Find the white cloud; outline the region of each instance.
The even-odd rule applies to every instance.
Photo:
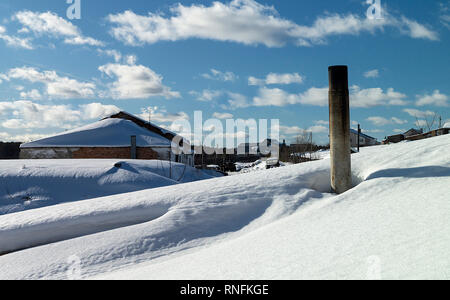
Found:
[[[271,73],[267,75],[265,79],[260,79],[253,77],[249,77],[248,81],[250,86],[251,85],[273,85],[278,84],[280,85],[299,84],[303,83],[303,77],[301,76],[297,73],[287,73],[283,74]]]
[[[35,100],[41,100],[42,98],[42,96],[38,90],[34,89],[28,92],[22,92],[21,91],[20,96],[22,99]]]
[[[30,38],[22,38],[14,36],[9,36],[11,35],[6,34],[6,28],[2,26],[0,26],[0,39],[5,41],[7,45],[12,47],[28,49],[28,50],[32,50],[33,48]]]
[[[53,106],[34,103],[30,101],[16,101],[14,102],[0,102],[0,114],[9,113],[11,117],[1,123],[1,126],[8,129],[22,129],[45,128],[71,128],[67,125],[80,120],[80,112],[72,110],[68,105],[55,105]]]
[[[227,113],[221,113],[215,112],[213,115],[214,118],[225,120],[226,119],[233,119],[233,114]]]
[[[35,83],[37,82],[45,85],[47,95],[51,98],[74,99],[84,99],[93,97],[95,94],[96,85],[92,83],[82,82],[66,77],[62,77],[57,74],[56,71],[47,71],[39,72],[36,68],[28,67],[24,67],[20,68],[16,68],[9,70],[7,77],[10,79],[15,79],[26,80]]]
[[[417,22],[418,21],[411,20],[405,17],[401,17],[401,23],[403,26],[402,32],[403,31],[408,35],[413,38],[418,39],[426,39],[430,40],[435,41],[439,40],[439,36],[437,32],[433,31],[425,26]]]
[[[440,18],[442,24],[448,29],[450,29],[450,15],[441,15]]]
[[[440,20],[442,24],[443,25],[448,29],[450,29],[450,2],[446,2],[448,3],[439,3],[440,9]]]
[[[329,121],[322,120],[318,120],[318,121],[313,122],[318,125],[324,125],[328,126],[329,125]],[[356,124],[358,124],[357,122]]]
[[[228,102],[228,105],[222,105],[221,107],[224,109],[229,109],[234,110],[242,108],[246,108],[251,106],[251,103],[249,103],[248,98],[244,95],[237,93],[228,92],[227,94],[229,98],[227,102]]]
[[[426,94],[417,96],[417,100],[416,105],[419,106],[423,106],[430,105],[442,107],[447,107],[449,98],[446,94],[441,94],[439,90],[435,90],[431,95]]]
[[[281,126],[279,127],[280,133],[288,136],[299,135],[308,132],[316,134],[327,133],[329,132],[329,128],[321,125],[316,125],[308,128],[307,129],[301,128],[297,126]]]
[[[406,100],[407,96],[405,94],[397,92],[392,88],[388,88],[386,92],[380,88],[376,88],[362,89],[358,86],[351,86],[350,93],[350,99],[352,107],[366,108],[378,106],[402,106],[407,104]]]
[[[287,105],[291,105],[299,103],[299,95],[294,94],[290,94],[283,90],[278,88],[271,89],[266,87],[259,88],[259,95],[253,99],[253,106],[275,106],[282,107]]]
[[[103,46],[103,43],[90,37],[84,37],[78,27],[72,24],[72,23],[52,12],[41,13],[29,11],[22,11],[14,14],[13,20],[16,20],[24,26],[21,32],[32,32],[39,36],[44,34],[52,37],[63,38],[66,44],[99,46]]]
[[[57,133],[49,134],[25,134],[13,135],[9,133],[4,132],[0,132],[0,140],[1,140],[5,142],[29,142],[45,138],[49,136],[53,136]]]
[[[384,126],[392,124],[396,124],[401,125],[409,123],[407,122],[409,121],[398,119],[400,118],[393,117],[389,119],[383,117],[375,116],[373,117],[371,117],[367,118],[367,121],[371,122],[373,125],[378,126]]]
[[[192,91],[188,94],[195,96],[197,101],[207,102],[211,101],[221,96],[223,93],[222,91],[214,90],[210,90],[206,89],[201,92]]]
[[[121,110],[115,106],[109,105],[105,105],[98,103],[93,103],[84,105],[80,105],[78,109],[72,109],[70,105],[44,105],[25,100],[10,102],[0,102],[0,115],[4,121],[0,122],[0,126],[7,129],[27,129],[60,128],[69,129],[79,125],[84,120],[94,120],[103,118]]]
[[[316,126],[312,126],[307,129],[308,132],[317,133],[327,133],[329,132],[329,128],[322,125],[314,125]]]
[[[435,113],[431,111],[427,111],[415,109],[404,109],[403,111],[410,115],[410,116],[420,118],[424,118],[428,117],[436,115],[435,114]]]
[[[153,107],[141,108],[141,114],[137,115],[142,119],[147,121],[150,119],[151,122],[166,123],[172,123],[178,120],[188,120],[190,119],[187,113],[183,112],[173,113],[169,113],[164,109],[160,109],[158,106]]]
[[[121,111],[117,106],[113,105],[104,105],[100,103],[92,103],[84,105],[80,105],[82,118],[86,120],[98,119],[102,119],[110,116]]]
[[[364,77],[369,78],[378,78],[379,76],[379,70],[375,69],[373,70],[371,70],[364,73]]]
[[[300,104],[318,106],[324,106],[328,105],[328,88],[316,88],[314,87],[309,89],[305,92],[300,94],[290,94],[283,90],[278,88],[270,89],[266,87],[262,87],[259,91],[259,95],[253,99],[253,105],[258,106],[275,106],[282,107],[288,105]]]
[[[399,134],[405,133],[407,131],[404,129],[394,129],[393,132]]]
[[[238,76],[234,74],[235,73],[229,71],[223,72],[215,69],[211,69],[210,72],[211,73],[207,73],[201,74],[202,77],[211,80],[215,80],[227,82],[227,81],[232,82],[236,81],[238,78]]]
[[[370,20],[363,15],[359,16],[352,14],[343,15],[335,14],[327,14],[317,18],[311,26],[297,24],[292,21],[282,18],[273,6],[261,4],[253,0],[234,0],[230,2],[224,3],[216,1],[209,6],[198,4],[187,6],[179,4],[170,9],[171,15],[167,16],[162,13],[150,13],[146,16],[137,14],[129,10],[122,13],[109,15],[108,20],[114,25],[110,32],[115,38],[129,45],[135,45],[151,44],[161,41],[174,41],[194,38],[241,43],[247,45],[256,45],[260,44],[270,47],[281,47],[289,43],[300,46],[308,46],[325,43],[327,38],[338,35],[358,35],[364,32],[374,33],[388,27],[397,28],[401,33],[414,38],[437,40],[439,35],[427,27],[405,17],[396,18],[385,11],[384,20]]]
[[[97,52],[100,54],[106,55],[114,58],[114,61],[117,63],[121,62],[122,58],[122,54],[119,51],[110,49],[110,50],[97,49]]]
[[[116,78],[116,81],[110,84],[110,96],[116,99],[146,99],[152,97],[165,97],[166,99],[175,98],[181,98],[180,93],[172,91],[170,88],[162,84],[163,77],[147,67],[140,65],[107,64],[99,67],[99,70],[103,73],[112,78]]]
[[[262,87],[259,91],[259,95],[253,99],[253,106],[276,106],[281,107],[289,105],[299,104],[326,107],[328,104],[328,93],[329,87],[319,88],[312,87],[303,93],[297,94],[291,94],[281,89],[276,88],[270,89],[266,87]],[[361,89],[360,87],[355,85],[350,90],[350,99],[352,107],[366,108],[378,106],[399,106],[408,104],[405,100],[406,95],[395,91],[392,87],[385,92],[380,88]]]
[[[126,63],[130,65],[135,65],[137,61],[137,56],[135,55],[127,55],[125,58]]]

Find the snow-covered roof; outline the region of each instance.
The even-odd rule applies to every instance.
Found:
[[[369,136],[368,135],[361,132],[360,135],[360,136],[365,138],[368,139],[373,140],[377,140],[376,138]],[[350,129],[351,132],[357,135],[358,133],[358,131],[353,129]]]
[[[450,122],[449,122],[445,124],[444,125],[442,128],[450,128]]]
[[[21,145],[21,148],[35,148],[58,147],[129,147],[131,143],[131,136],[136,136],[137,147],[171,147],[171,141],[165,137],[140,126],[129,120],[114,118],[108,118],[89,125],[69,131],[57,135]]]

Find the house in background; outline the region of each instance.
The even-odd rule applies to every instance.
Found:
[[[403,141],[407,138],[423,134],[423,130],[421,128],[420,130],[412,128],[412,129],[409,130],[402,134],[392,135],[393,136],[388,136],[384,142],[386,144],[394,143],[398,143]]]
[[[192,166],[194,162],[193,154],[182,154],[183,143],[188,143],[185,139],[173,133],[125,112],[121,112],[92,124],[57,135],[20,145],[20,159],[132,159],[155,160],[165,160],[187,164]],[[172,153],[174,148],[176,149],[178,154]],[[180,142],[175,145],[173,141]]]
[[[359,137],[359,144],[362,148],[363,147],[378,145],[379,143],[376,138],[367,135],[360,132]],[[358,131],[353,129],[350,130],[350,135],[351,147],[356,148],[358,145]]]
[[[425,139],[438,136],[450,134],[450,124],[445,124],[443,127],[438,129],[423,133],[423,129],[419,130],[415,129],[411,129],[404,133],[405,134],[400,134],[387,137],[387,139],[382,143],[386,144],[393,143],[397,143],[403,141],[413,141]]]

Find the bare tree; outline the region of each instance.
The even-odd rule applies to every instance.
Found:
[[[305,130],[303,130],[296,138],[296,142],[295,146],[291,150],[291,155],[293,155],[294,161],[295,163],[298,160],[307,158],[307,153],[311,153],[313,147],[312,132],[309,132]],[[310,160],[311,158],[311,154],[310,155]]]
[[[416,120],[416,121],[415,125],[420,129],[425,129],[429,132],[437,128],[434,127],[442,126],[436,122],[442,118],[435,112],[434,111],[433,115],[424,115],[424,120],[419,120],[418,116],[417,115],[415,116]]]

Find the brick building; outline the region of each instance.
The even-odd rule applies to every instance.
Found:
[[[193,165],[193,154],[183,154],[181,150],[184,142],[188,149],[191,149],[187,141],[173,133],[125,112],[124,111],[89,125],[83,127],[29,143],[20,145],[20,159],[121,159],[168,160]]]

